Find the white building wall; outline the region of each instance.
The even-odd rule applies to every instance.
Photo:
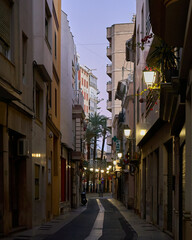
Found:
[[[60,110],[61,108],[60,124],[62,136],[61,141],[67,145],[69,147],[73,149],[72,123],[72,104],[73,90],[72,85],[73,81],[72,76],[72,63],[74,60],[74,51],[75,47],[73,37],[71,32],[70,31],[69,22],[68,22],[66,13],[62,12],[61,15],[61,97]]]

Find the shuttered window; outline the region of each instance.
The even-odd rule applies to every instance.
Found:
[[[10,2],[7,0],[1,0],[0,3],[0,37],[1,41],[2,41],[8,46],[10,46],[10,27],[11,13]]]

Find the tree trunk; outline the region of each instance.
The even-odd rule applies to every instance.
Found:
[[[93,164],[94,162],[93,167],[93,192],[95,192],[95,166],[96,152],[97,142],[97,138],[95,135],[94,140],[94,144],[93,159]]]
[[[90,162],[90,143],[87,143],[87,156],[88,166]],[[86,175],[87,181],[86,192],[89,192],[89,172],[88,170]]]

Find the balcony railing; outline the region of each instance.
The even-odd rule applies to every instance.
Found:
[[[79,90],[74,90],[73,94],[74,92],[73,99],[73,104],[76,105],[81,105],[83,109],[84,107],[84,98],[82,92]]]
[[[109,27],[107,29],[107,39],[110,40],[112,36],[112,29],[113,28]]]
[[[107,56],[111,61],[112,59],[112,48],[111,47],[107,47]]]
[[[112,110],[112,101],[107,100],[107,110],[111,112]]]
[[[150,13],[148,13],[146,20],[146,35],[149,35],[150,34],[151,26],[150,17]]]
[[[108,118],[107,121],[107,127],[110,128],[112,127],[112,119]]]
[[[107,145],[111,146],[112,144],[112,139],[111,135],[109,136],[107,136]]]
[[[112,81],[108,81],[107,84],[107,92],[111,92],[112,90]]]
[[[112,74],[112,65],[110,64],[108,64],[106,70],[107,73],[110,78]]]

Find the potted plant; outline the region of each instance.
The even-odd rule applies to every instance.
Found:
[[[156,44],[153,51],[149,53],[147,61],[149,66],[151,67],[155,67],[162,75],[162,81],[165,82],[169,82],[171,81],[171,77],[174,76],[178,75],[178,62],[179,58],[177,56],[177,50],[175,50],[175,47],[169,46],[166,42],[161,39],[156,37],[157,39]]]

